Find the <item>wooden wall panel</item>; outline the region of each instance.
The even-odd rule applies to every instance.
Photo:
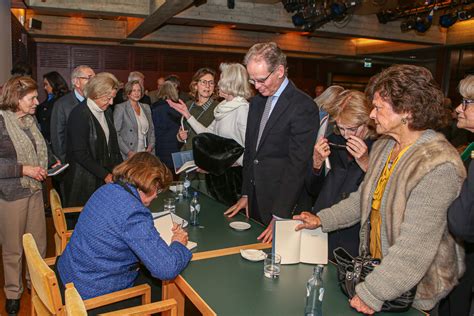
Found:
[[[194,72],[201,67],[209,67],[218,71],[220,62],[239,62],[243,60],[244,54],[206,51],[197,51],[134,47],[68,44],[40,43],[37,48],[38,56],[38,78],[48,71],[57,70],[69,81],[70,74],[73,68],[80,64],[89,64],[96,72],[107,71],[113,73],[121,81],[126,82],[129,72],[134,70],[141,71],[145,76],[145,89],[150,90],[156,89],[156,81],[158,77],[176,74],[180,77],[182,90],[187,90]],[[368,77],[376,73],[383,67],[375,64],[373,68],[364,68],[361,62],[343,60],[337,61],[297,58],[288,58],[289,77],[300,89],[314,97],[314,87],[318,82],[326,85],[331,83],[332,74]],[[41,101],[45,94],[40,94]]]

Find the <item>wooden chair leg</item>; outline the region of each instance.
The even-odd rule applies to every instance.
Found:
[[[36,312],[34,306],[33,299],[36,295],[36,293],[34,288],[31,284],[31,316],[36,316]]]

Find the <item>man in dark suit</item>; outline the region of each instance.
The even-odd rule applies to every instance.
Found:
[[[73,90],[56,101],[52,110],[50,132],[51,142],[54,154],[63,162],[66,160],[66,128],[68,119],[71,112],[78,104],[84,100],[84,92],[85,86],[92,77],[96,74],[89,66],[81,65],[76,67],[71,74],[71,79]]]
[[[257,238],[263,242],[272,241],[273,224],[276,218],[291,218],[303,185],[308,163],[311,159],[312,151],[319,127],[319,116],[317,108],[310,97],[295,87],[293,83],[287,79],[287,71],[286,56],[275,43],[259,43],[250,48],[244,60],[251,82],[260,93],[251,100],[247,123],[243,167],[243,176],[242,197],[237,203],[227,210],[226,214],[233,217],[239,210],[246,209],[246,213],[269,227]]]

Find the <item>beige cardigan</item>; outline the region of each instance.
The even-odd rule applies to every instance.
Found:
[[[379,312],[385,300],[393,300],[418,284],[414,306],[424,310],[431,310],[438,301],[448,294],[464,271],[464,254],[462,249],[457,246],[447,227],[447,209],[458,194],[466,173],[458,154],[442,135],[428,129],[401,158],[395,168],[386,186],[381,205],[382,225],[382,262],[365,280],[356,287],[356,292],[363,301],[374,310]],[[370,233],[367,226],[370,215],[372,198],[377,182],[387,158],[395,143],[393,139],[385,137],[375,143],[370,155],[369,169],[358,191],[351,194],[349,198],[328,209],[323,210],[318,214],[321,219],[323,231],[327,232],[352,225],[360,221],[361,225],[360,236],[360,253],[366,249]]]

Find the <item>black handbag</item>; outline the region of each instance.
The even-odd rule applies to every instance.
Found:
[[[337,276],[340,287],[344,294],[350,298],[354,297],[356,295],[355,288],[358,283],[363,282],[369,273],[372,272],[375,267],[380,264],[380,260],[372,258],[369,256],[362,256],[352,257],[343,247],[338,247],[333,252],[337,265]],[[385,301],[382,307],[382,311],[391,312],[405,312],[411,307],[416,293],[416,285],[414,288],[404,293],[399,297],[391,301]]]
[[[233,139],[226,138],[210,133],[202,133],[195,136],[192,141],[194,161],[197,166],[213,175],[219,176],[225,172],[227,168],[231,167],[235,162],[244,152],[244,148]]]

